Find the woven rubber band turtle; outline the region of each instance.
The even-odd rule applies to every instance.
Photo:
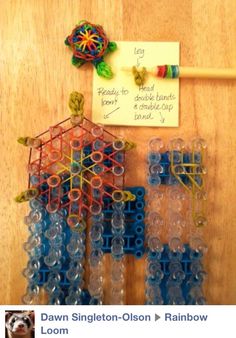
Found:
[[[65,44],[70,47],[73,52],[72,60],[72,64],[76,66],[76,67],[80,67],[87,62],[91,62],[95,67],[97,71],[98,75],[108,79],[112,79],[113,75],[111,68],[104,60],[104,56],[110,52],[112,52],[118,48],[115,42],[110,42],[107,37],[102,27],[102,26],[93,24],[86,21],[81,21],[79,25],[75,27],[70,35],[65,39]]]

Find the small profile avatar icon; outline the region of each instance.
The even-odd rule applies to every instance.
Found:
[[[34,328],[35,316],[34,311],[28,311],[24,310],[20,311],[15,311],[9,310],[11,311],[5,311],[5,328],[6,326],[5,334],[5,338],[34,338]]]

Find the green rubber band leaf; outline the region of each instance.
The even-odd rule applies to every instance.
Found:
[[[67,37],[64,42],[66,44],[64,45],[70,46],[70,44],[68,38],[69,37]]]
[[[85,62],[85,61],[78,58],[73,55],[71,60],[72,64],[78,68],[82,66]]]
[[[109,42],[108,44],[108,48],[110,52],[112,52],[116,50],[117,48],[117,44],[114,42]]]
[[[113,75],[111,68],[106,62],[102,61],[102,62],[96,64],[95,66],[97,70],[97,74],[100,76],[105,78],[110,79],[114,76]]]

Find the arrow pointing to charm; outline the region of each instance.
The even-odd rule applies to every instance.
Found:
[[[160,118],[161,123],[164,123],[165,122],[165,118],[162,116],[161,112],[159,112],[161,119]]]
[[[117,107],[117,108],[106,114],[104,114],[104,119],[108,119],[110,115],[114,113],[116,111],[120,109],[120,107]]]

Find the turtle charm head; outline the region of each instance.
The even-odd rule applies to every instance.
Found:
[[[110,42],[107,37],[101,25],[96,25],[86,21],[81,21],[73,30],[71,34],[65,39],[65,44],[70,47],[73,53],[72,60],[72,64],[78,67],[82,66],[85,62],[92,62],[96,69],[99,76],[110,79],[114,76],[113,75],[111,68],[104,60],[104,56],[108,53],[116,50],[117,46],[115,42]]]

